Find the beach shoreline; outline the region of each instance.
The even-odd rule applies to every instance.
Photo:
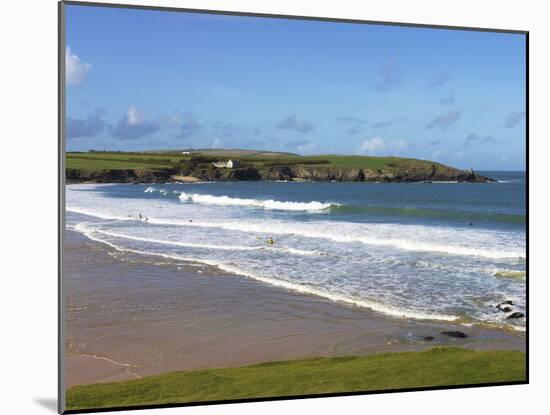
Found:
[[[525,335],[502,330],[440,322],[393,318],[362,308],[335,302],[326,299],[265,284],[243,276],[224,273],[210,267],[119,252],[102,243],[96,242],[75,231],[67,230],[64,257],[64,286],[66,298],[66,387],[83,384],[134,379],[179,370],[232,367],[264,362],[326,356],[365,355],[397,351],[417,351],[436,346],[458,346],[480,350],[525,350]],[[468,334],[464,339],[445,336],[440,332],[457,330]]]

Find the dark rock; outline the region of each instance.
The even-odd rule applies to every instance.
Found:
[[[434,340],[434,337],[430,335],[426,336],[422,336],[422,339],[426,341],[430,341]]]
[[[516,311],[506,317],[506,319],[514,319],[523,318],[524,316],[525,315],[521,312],[518,312]]]
[[[440,333],[442,334],[450,337],[459,338],[464,338],[468,337],[466,334],[460,331],[444,331]]]
[[[512,311],[512,307],[509,306],[513,305],[513,302],[511,300],[506,300],[496,305],[496,308],[501,311],[504,312],[508,312]]]
[[[248,167],[250,168],[244,168],[232,170],[229,177],[236,180],[243,181],[252,181],[261,180],[262,177],[256,168]]]
[[[99,170],[71,169],[66,169],[66,178],[68,183],[80,183],[84,182],[99,183],[163,183],[169,180],[172,170],[166,169],[157,169],[153,170],[145,169],[121,169]]]

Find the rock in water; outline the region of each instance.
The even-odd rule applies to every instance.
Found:
[[[502,302],[498,304],[497,303],[497,307],[499,307],[505,305],[514,305],[512,301],[511,300],[507,300]]]
[[[434,337],[430,335],[426,336],[422,336],[422,339],[426,341],[430,341],[434,340]]]
[[[442,334],[450,337],[459,338],[464,338],[468,337],[466,334],[460,331],[444,331],[440,333]]]
[[[513,302],[510,300],[506,300],[496,305],[496,308],[504,312],[508,312],[512,311],[512,308],[509,306],[513,305]]]
[[[516,311],[507,316],[506,319],[514,319],[523,318],[524,316],[525,315],[521,312],[518,312]]]

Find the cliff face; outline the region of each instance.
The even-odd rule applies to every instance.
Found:
[[[204,181],[242,181],[275,180],[344,181],[367,182],[416,182],[449,181],[480,183],[495,181],[472,171],[461,170],[434,164],[428,164],[420,168],[400,169],[366,169],[346,167],[297,165],[293,166],[281,166],[257,168],[253,167],[234,169],[215,168],[211,166],[190,171],[182,172],[176,169],[159,169],[155,170],[137,169],[88,171],[75,169],[67,169],[66,176],[68,183],[81,183],[85,182],[100,183],[159,183],[177,181],[171,176],[178,175],[184,175],[191,176]]]
[[[340,168],[327,166],[305,166],[277,167],[271,168],[262,173],[262,177],[267,180],[286,180],[299,179],[315,181],[349,181],[382,182],[413,182],[436,181],[483,182],[489,182],[494,180],[484,176],[479,175],[472,171],[467,171],[449,168],[442,168],[435,165],[431,165],[424,168],[387,170],[381,169]]]
[[[170,177],[175,173],[168,169],[164,170],[132,169],[93,170],[66,169],[66,180],[68,184],[73,183],[153,183],[170,181]]]

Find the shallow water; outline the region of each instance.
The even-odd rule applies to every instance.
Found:
[[[311,183],[251,182],[149,185],[67,185],[67,224],[95,240],[109,244],[114,248],[156,257],[195,261],[271,284],[365,307],[397,317],[454,321],[493,325],[523,330],[525,319],[506,320],[507,314],[496,310],[495,304],[504,300],[513,300],[515,310],[525,312],[525,278],[505,278],[512,272],[525,270],[525,182],[523,173],[484,172],[500,181],[494,184],[440,183],[381,184],[373,183]],[[267,244],[271,237],[275,244]]]

